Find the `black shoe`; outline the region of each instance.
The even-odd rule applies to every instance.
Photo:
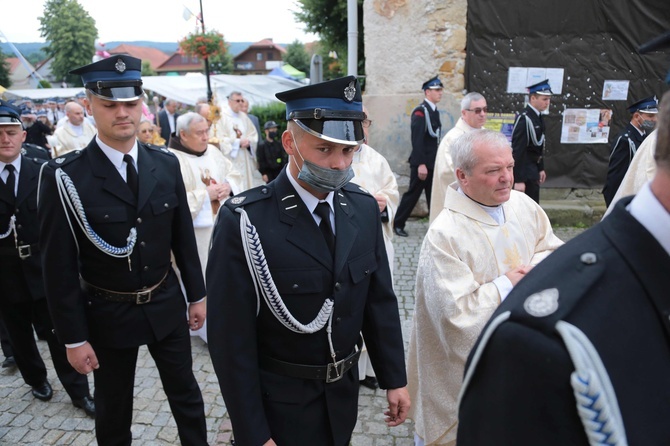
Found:
[[[51,386],[48,381],[44,381],[42,385],[32,387],[32,395],[36,398],[43,401],[47,401],[51,399],[53,395],[53,391]]]
[[[3,361],[1,367],[4,368],[12,368],[16,367],[16,362],[14,357],[13,356],[9,356]]]
[[[366,376],[362,381],[361,379],[360,384],[370,389],[375,390],[379,388],[378,382],[376,378],[371,376]]]
[[[394,233],[399,236],[404,237],[408,237],[408,233],[402,228],[396,227],[394,227]]]
[[[83,409],[86,414],[90,417],[95,418],[95,405],[92,396],[86,396],[81,399],[72,399],[72,403],[75,407]]]

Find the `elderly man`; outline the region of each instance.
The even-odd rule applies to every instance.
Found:
[[[358,186],[350,183],[353,154],[363,138],[361,93],[357,80],[351,76],[276,94],[278,99],[286,102],[288,126],[281,139],[290,159],[288,165],[272,183],[243,193],[227,201],[220,210],[214,231],[207,276],[211,319],[207,330],[211,357],[231,419],[236,442],[243,445],[270,445],[292,446],[315,445],[348,446],[357,418],[359,380],[357,365],[362,330],[382,389],[387,389],[387,424],[392,427],[403,423],[410,403],[405,386],[404,354],[399,315],[383,241],[379,210],[376,200]]]
[[[181,444],[207,445],[207,436],[203,400],[192,370],[191,344],[188,329],[202,328],[206,314],[205,289],[187,198],[177,158],[166,149],[156,149],[137,142],[136,133],[142,115],[141,60],[125,55],[117,55],[71,71],[81,77],[86,90],[89,110],[97,123],[98,134],[85,149],[50,161],[43,169],[39,204],[40,232],[43,272],[50,310],[59,340],[67,346],[68,361],[81,374],[93,372],[95,381],[96,437],[99,445],[130,445],[132,438],[131,429],[134,395],[134,380],[139,347],[145,345],[154,360],[175,420]],[[190,305],[187,310],[184,296],[172,267],[172,258],[176,260]]]
[[[250,119],[242,110],[244,99],[239,91],[229,93],[227,105],[221,105],[221,117],[217,123],[216,135],[220,140],[221,150],[233,163],[236,169],[243,176],[243,190],[251,189],[255,184],[254,177],[256,170],[256,149],[259,138],[258,132]]]
[[[454,141],[464,134],[473,130],[483,128],[486,123],[487,117],[487,104],[486,100],[480,93],[474,92],[470,92],[464,96],[461,102],[461,116],[458,120],[453,128],[448,132],[440,143],[436,156],[431,195],[429,222],[432,223],[437,217],[443,208],[447,188],[455,179],[453,164],[450,153],[450,148]]]
[[[505,136],[500,133],[486,130],[475,130],[460,137],[450,148],[458,180],[449,186],[443,210],[428,230],[422,246],[417,270],[415,311],[408,355],[408,371],[410,394],[415,406],[410,416],[415,420],[418,445],[453,445],[456,439],[457,403],[466,358],[486,321],[513,288],[529,270],[563,243],[552,232],[549,220],[542,208],[524,194],[512,190],[514,161],[511,148]]]
[[[53,157],[60,156],[72,151],[78,150],[86,147],[97,132],[96,128],[86,120],[83,107],[75,102],[68,102],[65,106],[65,110],[67,121],[54,132],[55,143]]]
[[[86,377],[78,373],[69,365],[64,346],[55,337],[46,298],[41,265],[41,254],[39,248],[39,224],[37,214],[37,190],[40,170],[43,161],[22,155],[22,142],[26,136],[17,109],[0,99],[0,291],[0,317],[6,328],[15,361],[26,384],[32,387],[32,396],[45,402],[52,398],[53,392],[47,377],[47,370],[37,348],[33,331],[34,325],[39,335],[46,339],[57,375],[75,406],[84,409],[88,415],[95,416],[95,408]]]
[[[552,446],[575,445],[666,445],[670,436],[670,388],[667,384],[670,373],[670,343],[668,318],[670,278],[670,194],[670,93],[665,93],[660,105],[655,158],[658,169],[652,181],[644,185],[636,196],[623,198],[602,222],[567,244],[530,273],[495,313],[471,356],[463,388],[460,410],[459,446],[482,445],[535,445]]]

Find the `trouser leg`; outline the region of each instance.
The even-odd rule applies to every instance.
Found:
[[[3,304],[1,311],[10,342],[14,351],[14,357],[20,372],[25,382],[32,387],[40,386],[47,378],[47,371],[36,344],[32,324],[32,302],[15,303]]]
[[[2,317],[1,310],[0,312],[0,346],[2,350],[4,357],[7,358],[13,356],[13,349],[9,340],[9,335],[8,333]]]
[[[408,190],[403,194],[394,219],[394,227],[404,229],[406,222],[419,199],[424,188],[428,185],[428,181],[423,181],[418,178],[418,166],[412,166],[410,172],[410,181]]]
[[[530,180],[525,182],[525,193],[537,203],[539,204],[539,200],[540,188],[539,182],[536,180]]]

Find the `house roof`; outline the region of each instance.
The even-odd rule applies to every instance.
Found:
[[[180,47],[176,52],[169,56],[167,58],[161,65],[155,68],[156,72],[169,72],[173,71],[177,72],[182,71],[191,71],[198,72],[202,71],[203,67],[202,60],[197,63],[186,63],[170,64],[169,62],[177,57],[181,58],[184,54]]]
[[[143,60],[148,60],[152,68],[155,69],[162,65],[166,61],[168,60],[169,56],[163,52],[155,48],[127,44],[123,43],[108,51],[111,54],[126,54]]]
[[[271,48],[275,49],[281,53],[286,53],[286,49],[280,45],[274,43],[271,37],[261,40],[252,44],[233,58],[236,60],[248,52],[261,49],[271,49]]]

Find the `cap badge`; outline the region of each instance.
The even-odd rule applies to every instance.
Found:
[[[344,97],[348,102],[352,102],[356,94],[355,81],[353,81],[349,83],[349,84],[344,90]]]
[[[527,313],[536,317],[545,317],[555,312],[558,308],[559,291],[555,288],[551,288],[540,291],[529,296],[525,301],[523,306]]]
[[[118,59],[115,65],[115,67],[116,71],[120,73],[124,73],[126,69],[126,65],[122,59]]]

